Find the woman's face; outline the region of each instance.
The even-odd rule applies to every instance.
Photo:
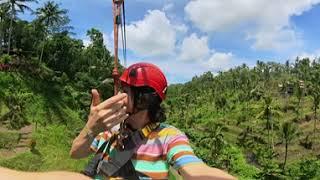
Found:
[[[129,115],[129,116],[126,121],[132,128],[137,129],[143,128],[149,121],[148,115],[148,111],[147,110],[137,111],[134,106],[134,95],[132,89],[128,86],[123,86],[123,92],[127,94],[128,96],[124,103],[127,108],[127,112]]]

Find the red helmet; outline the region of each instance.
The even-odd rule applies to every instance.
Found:
[[[129,85],[137,87],[146,86],[153,88],[163,101],[165,99],[167,87],[167,81],[165,76],[161,70],[156,66],[152,64],[148,63],[136,63],[127,68],[123,73],[120,78],[120,81]]]

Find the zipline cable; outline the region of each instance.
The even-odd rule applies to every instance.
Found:
[[[123,0],[122,7],[122,19],[121,23],[122,39],[123,53],[124,63],[124,67],[128,66],[127,65],[127,47],[126,40],[127,42],[126,33],[126,23],[125,8],[125,4]]]

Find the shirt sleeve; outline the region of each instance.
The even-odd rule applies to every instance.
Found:
[[[98,150],[104,142],[109,140],[111,138],[112,134],[108,131],[100,133],[96,136],[96,137],[91,144],[90,148],[93,152],[97,152]]]
[[[174,169],[178,170],[182,167],[190,164],[197,163],[203,163],[202,160],[197,157],[194,153],[190,145],[187,137],[183,134],[179,134],[171,138],[168,143],[167,158],[168,163],[174,167]]]

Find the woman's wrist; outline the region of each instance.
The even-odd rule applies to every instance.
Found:
[[[86,124],[83,129],[83,130],[86,135],[86,137],[90,137],[88,138],[93,139],[98,135],[92,131],[88,126],[87,124]]]

